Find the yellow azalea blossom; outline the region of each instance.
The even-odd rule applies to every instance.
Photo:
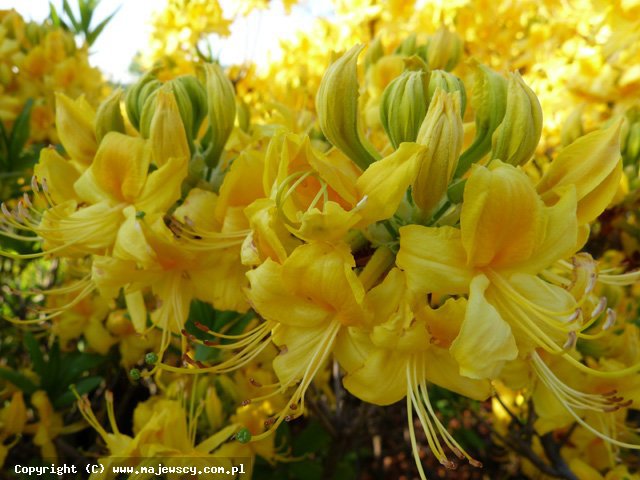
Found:
[[[337,348],[337,356],[343,365],[351,365],[343,382],[346,389],[364,401],[380,405],[389,405],[406,397],[410,437],[415,458],[421,478],[425,478],[418,452],[413,423],[413,414],[415,410],[426,434],[429,446],[438,460],[448,468],[455,468],[455,463],[447,458],[441,443],[446,445],[460,458],[466,458],[477,467],[480,463],[471,458],[445,428],[438,417],[429,399],[427,381],[472,398],[484,401],[492,391],[488,381],[465,378],[458,373],[458,366],[448,350],[449,345],[457,335],[460,324],[464,316],[466,301],[449,299],[440,309],[433,310],[428,305],[412,300],[413,296],[407,288],[404,273],[396,268],[390,271],[383,282],[367,293],[365,305],[373,314],[373,325],[368,336],[350,329],[355,338],[342,341]],[[342,357],[353,357],[357,351],[362,359],[344,361]]]
[[[111,465],[118,465],[125,459],[133,457],[170,457],[173,465],[186,465],[182,457],[188,457],[188,465],[198,464],[218,455],[214,452],[229,439],[240,426],[232,424],[196,444],[195,418],[188,416],[181,403],[177,401],[154,397],[138,405],[134,413],[134,437],[119,432],[114,409],[114,400],[111,392],[106,392],[105,397],[109,422],[112,432],[108,433],[95,416],[88,399],[82,398],[78,403],[81,413],[89,425],[95,429],[105,443],[110,456],[99,459],[106,468],[106,477],[99,473],[94,473],[90,478],[112,478]],[[231,463],[228,459],[220,458],[221,464],[230,467]]]
[[[362,303],[364,299],[364,288],[353,271],[354,261],[346,245],[333,246],[326,243],[314,243],[297,247],[282,264],[267,259],[262,265],[248,273],[250,287],[247,293],[250,302],[271,328],[273,342],[279,347],[280,353],[272,363],[279,380],[273,387],[273,393],[252,400],[254,401],[283,393],[290,388],[295,388],[285,407],[265,423],[268,428],[266,432],[253,438],[260,441],[281,423],[302,415],[305,411],[304,399],[306,391],[314,378],[329,358],[338,337],[346,333],[346,326],[366,325],[367,319]]]
[[[554,207],[545,206],[527,176],[517,168],[494,161],[489,168],[476,166],[467,182],[459,229],[448,227],[431,228],[419,226],[408,226],[400,229],[400,250],[396,263],[407,272],[409,287],[420,293],[469,294],[467,312],[460,333],[451,346],[451,352],[460,365],[461,374],[473,378],[496,378],[505,363],[538,347],[557,353],[562,351],[561,344],[579,328],[574,313],[578,307],[576,299],[563,289],[545,282],[536,276],[555,261],[571,255],[576,247],[577,226],[575,218],[575,193],[570,189]],[[484,362],[475,361],[479,354],[484,357]]]

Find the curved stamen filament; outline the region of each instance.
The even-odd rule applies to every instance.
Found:
[[[607,397],[603,395],[587,394],[575,390],[569,387],[556,377],[546,364],[542,360],[535,351],[532,355],[532,363],[535,371],[538,377],[577,422],[586,429],[598,437],[610,443],[624,448],[635,449],[640,449],[640,445],[637,445],[620,441],[601,431],[596,429],[583,419],[574,409],[590,410],[603,414],[628,406],[631,402],[622,402],[623,399],[616,397]]]
[[[301,372],[303,365],[300,369],[300,382],[290,399],[285,408],[278,413],[276,417],[273,417],[265,422],[267,430],[261,434],[252,437],[252,441],[258,441],[266,437],[280,425],[284,421],[290,421],[302,415],[305,409],[304,402],[306,391],[313,380],[326,361],[332,350],[335,339],[341,327],[340,321],[332,320],[323,333],[322,337],[314,351],[303,372]],[[290,385],[289,384],[281,386],[284,392]],[[292,408],[295,404],[296,408]]]

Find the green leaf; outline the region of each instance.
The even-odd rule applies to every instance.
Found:
[[[75,33],[79,33],[82,31],[80,23],[77,21],[69,4],[67,0],[63,0],[63,9],[67,16],[71,22]]]
[[[81,395],[87,394],[97,388],[103,381],[103,377],[97,376],[90,377],[87,377],[82,379],[75,384],[75,388],[78,394]],[[76,398],[69,385],[67,391],[57,396],[52,402],[55,409],[60,409],[69,406],[74,402]]]
[[[26,394],[30,395],[39,389],[32,381],[25,376],[17,372],[7,369],[0,367],[0,378],[1,378],[13,384]]]
[[[30,332],[26,332],[24,336],[24,342],[32,364],[34,372],[42,379],[45,373],[45,365],[44,358],[42,352],[38,343],[34,337]]]
[[[8,162],[9,170],[12,170],[15,161],[17,161],[30,135],[30,117],[33,104],[33,99],[28,99],[19,115],[16,119],[13,127],[9,141],[8,156]]]
[[[85,0],[78,0],[80,15],[80,23],[82,27],[82,31],[86,34],[88,34],[91,21],[94,11],[93,7],[89,1]]]
[[[52,2],[49,2],[50,12],[49,18],[50,18],[54,26],[58,28],[62,26],[62,22],[58,13],[55,7]]]
[[[73,383],[85,373],[94,369],[99,366],[105,361],[105,357],[97,354],[92,354],[75,352],[65,355],[62,359],[59,378],[61,383],[65,385]]]
[[[315,420],[311,420],[306,428],[299,434],[295,438],[293,445],[293,452],[294,456],[299,456],[308,453],[320,454],[323,452],[327,451],[331,442],[331,437],[327,431],[323,428],[319,422]]]
[[[87,37],[86,39],[89,46],[91,46],[99,36],[102,32],[106,26],[118,12],[121,7],[118,7],[114,12],[96,26],[92,31],[87,33]]]

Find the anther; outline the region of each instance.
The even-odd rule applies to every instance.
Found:
[[[607,300],[605,296],[601,297],[595,309],[592,311],[591,316],[592,319],[597,317],[598,316],[603,312],[606,307],[607,303]]]
[[[288,351],[288,347],[285,345],[281,345],[279,349],[279,355],[283,355],[287,353]]]
[[[613,326],[615,324],[617,316],[614,310],[610,309],[612,308],[607,308],[606,317],[606,318],[605,322],[603,326],[603,330],[607,330]]]
[[[582,314],[582,309],[578,307],[570,317],[569,316],[568,323],[571,323],[578,319]]]
[[[360,201],[358,201],[355,207],[356,210],[363,209],[366,204],[368,200],[368,195],[364,195]]]
[[[42,188],[45,193],[49,193],[48,185],[46,179],[47,178],[42,178],[41,184]]]
[[[585,291],[586,294],[591,293],[591,291],[595,288],[597,281],[597,275],[593,272],[589,277],[589,282]]]
[[[262,384],[257,381],[253,378],[250,378],[249,381],[250,382],[252,386],[259,388],[262,387]]]
[[[252,400],[250,399],[246,399],[241,402],[241,406],[243,406],[243,407],[248,405],[251,404]]]
[[[264,426],[268,428],[276,422],[276,419],[272,417],[264,421]]]
[[[200,322],[196,321],[195,320],[194,325],[195,327],[202,331],[207,333],[210,331],[209,327],[208,327]]]
[[[298,406],[297,404],[293,403],[288,407],[292,410],[297,410]]]
[[[471,465],[477,468],[483,468],[483,463],[472,458],[469,458],[468,460],[470,465]]]
[[[29,197],[27,193],[25,191],[23,195],[23,200],[27,207],[31,208],[32,206],[32,202],[31,202]]]
[[[3,214],[7,217],[13,218],[13,216],[11,212],[8,209],[5,203],[3,201],[0,206],[0,208]]]
[[[565,350],[570,350],[574,348],[576,344],[577,340],[577,335],[575,331],[570,331],[572,332],[569,332],[567,340],[563,346],[564,351]]]
[[[32,190],[36,193],[39,193],[39,190],[37,178],[34,174],[31,179],[31,186]]]

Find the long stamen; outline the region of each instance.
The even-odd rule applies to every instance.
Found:
[[[569,387],[556,377],[546,364],[542,360],[535,351],[532,355],[532,363],[535,371],[538,377],[577,422],[586,429],[598,437],[610,443],[624,448],[635,449],[640,449],[640,445],[632,444],[620,441],[601,431],[596,429],[583,419],[574,409],[589,410],[594,411],[602,414],[611,412],[624,407],[628,406],[631,402],[622,402],[622,398],[611,396],[588,394],[577,391]]]

